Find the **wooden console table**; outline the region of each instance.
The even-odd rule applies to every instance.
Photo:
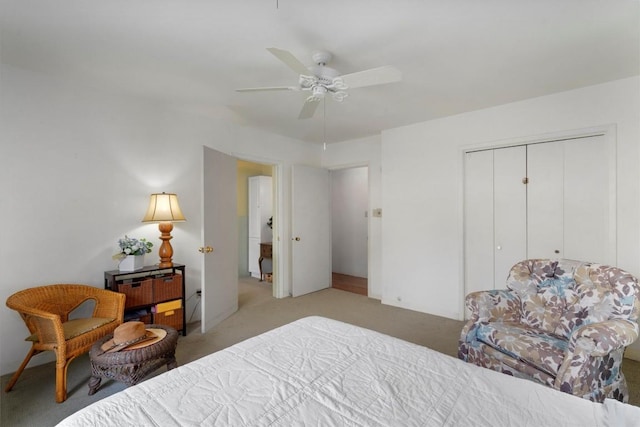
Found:
[[[259,262],[260,276],[260,281],[264,281],[264,275],[262,267],[262,262],[265,258],[270,259],[272,259],[272,242],[267,242],[265,243],[260,243],[260,257],[258,261]]]

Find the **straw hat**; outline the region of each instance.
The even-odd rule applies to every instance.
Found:
[[[163,329],[156,329],[154,328],[146,329],[144,323],[139,321],[131,321],[119,325],[114,331],[113,338],[105,342],[101,347],[104,352],[109,353],[124,350],[130,350],[142,348],[158,342],[166,336],[166,331]]]

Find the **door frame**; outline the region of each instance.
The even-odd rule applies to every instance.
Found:
[[[616,125],[612,124],[536,135],[510,138],[502,140],[480,142],[463,146],[458,149],[458,207],[458,227],[459,243],[458,247],[459,271],[459,282],[458,287],[461,291],[459,310],[464,321],[465,307],[464,300],[466,296],[465,245],[464,220],[465,204],[464,198],[465,166],[465,157],[468,152],[542,143],[562,140],[587,138],[594,136],[603,136],[606,145],[608,161],[609,180],[608,247],[609,259],[612,265],[616,265],[617,257],[617,194],[616,190],[617,166],[616,152],[617,130]]]
[[[371,202],[371,186],[370,167],[369,162],[362,162],[354,164],[344,165],[328,168],[330,175],[330,184],[331,182],[331,172],[348,169],[361,168],[363,167],[367,169],[367,242],[366,247],[367,255],[366,253],[367,263],[367,296],[370,296],[370,287],[371,267],[371,221],[373,208]],[[330,197],[332,197],[333,188],[330,188]]]
[[[289,280],[285,275],[285,259],[291,255],[287,252],[285,252],[283,242],[288,240],[289,228],[284,226],[290,218],[284,205],[285,200],[284,195],[284,165],[282,161],[258,156],[252,156],[245,153],[230,152],[229,155],[234,157],[239,160],[268,165],[272,166],[273,204],[273,233],[272,246],[273,256],[272,261],[273,272],[272,295],[276,298],[283,298],[289,296],[288,286]]]
[[[372,222],[372,214],[373,208],[371,200],[371,196],[372,192],[371,187],[371,167],[369,161],[364,161],[360,162],[357,162],[334,165],[330,167],[322,166],[330,171],[362,167],[367,167],[367,173],[368,208],[367,225],[367,297],[380,299],[382,295],[371,295],[372,262],[371,258],[372,250],[371,246]]]

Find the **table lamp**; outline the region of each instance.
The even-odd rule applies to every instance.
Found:
[[[161,234],[160,238],[162,242],[158,252],[160,259],[159,267],[173,267],[172,263],[173,249],[169,241],[172,239],[171,232],[173,228],[173,222],[182,222],[186,221],[180,209],[176,193],[159,193],[151,194],[149,206],[142,222],[158,222]]]

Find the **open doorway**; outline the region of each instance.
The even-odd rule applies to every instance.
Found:
[[[345,168],[330,171],[331,193],[332,262],[332,287],[339,289],[364,295],[368,295],[368,209],[369,205],[368,182],[368,166]]]
[[[238,255],[238,275],[239,283],[258,285],[271,289],[273,281],[272,244],[273,208],[273,169],[272,165],[258,163],[237,159],[237,166]],[[238,302],[242,305],[242,299]]]

